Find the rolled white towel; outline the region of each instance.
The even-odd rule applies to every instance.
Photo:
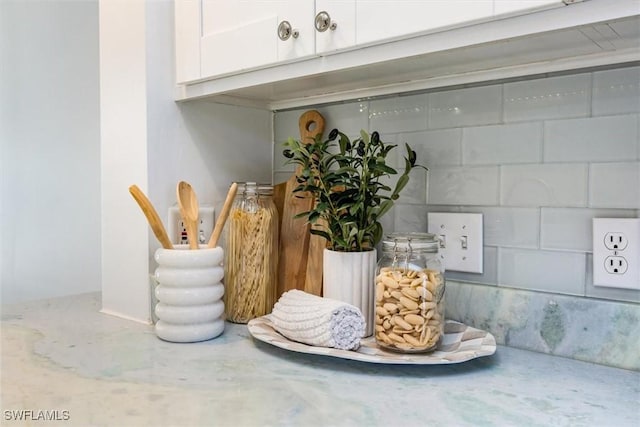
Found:
[[[289,339],[311,345],[316,346],[330,347],[347,350],[357,350],[365,331],[365,320],[361,312],[357,307],[340,301],[320,297],[298,290],[291,290],[283,294],[273,308],[270,318],[276,330],[281,334]]]

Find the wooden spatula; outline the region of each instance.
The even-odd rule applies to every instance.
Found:
[[[154,234],[164,249],[173,249],[173,246],[169,238],[161,220],[152,204],[145,194],[141,191],[137,185],[132,185],[128,188],[130,193],[138,204],[143,212]]]
[[[276,185],[274,189],[275,206],[281,205],[280,217],[281,223],[280,232],[278,296],[288,290],[295,289],[306,290],[308,259],[311,239],[310,228],[304,218],[293,219],[296,214],[310,210],[313,206],[315,200],[310,197],[296,197],[293,192],[297,185],[296,176],[302,171],[299,166],[295,172],[286,182]],[[310,144],[317,135],[322,135],[324,128],[324,119],[318,111],[311,110],[302,114],[299,120],[301,142]],[[322,262],[320,257],[320,278],[313,277],[313,281],[320,284],[320,292],[322,281]],[[314,250],[317,251],[318,244],[314,244]],[[318,255],[314,252],[314,258]],[[317,264],[316,260],[312,264]]]

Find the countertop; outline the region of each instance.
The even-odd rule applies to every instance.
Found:
[[[1,307],[1,425],[158,426],[244,426],[310,426],[314,425],[395,426],[640,426],[640,373],[500,346],[494,355],[452,365],[405,366],[372,364],[290,352],[253,339],[244,325],[227,324],[222,336],[203,343],[177,344],[160,341],[151,327],[99,313],[101,295],[93,293]],[[27,421],[14,421],[18,416],[27,417]],[[41,421],[48,416],[55,421]]]

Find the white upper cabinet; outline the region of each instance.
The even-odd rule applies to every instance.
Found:
[[[390,38],[394,38],[489,17],[493,16],[494,0],[356,0],[356,13],[357,43],[364,44]]]
[[[175,20],[177,101],[213,96],[219,101],[277,109],[423,89],[574,69],[640,61],[640,8],[638,0],[304,0],[175,0]]]
[[[313,33],[308,23],[313,15],[314,7],[314,0],[271,0],[249,1],[225,0],[200,0],[201,18],[201,32],[200,47],[202,76],[213,76],[256,67],[276,62],[313,54],[315,49]],[[284,40],[279,39],[279,27],[282,23],[281,36]],[[286,32],[287,25],[290,29]]]
[[[178,81],[182,82],[227,74],[285,61],[293,60],[387,40],[491,17],[497,13],[511,13],[548,4],[561,4],[560,0],[247,0],[176,0],[176,29],[178,41]]]
[[[316,53],[321,54],[350,47],[356,45],[356,25],[354,25],[356,18],[356,0],[315,0],[315,13],[313,19],[313,30],[315,31],[316,45]]]

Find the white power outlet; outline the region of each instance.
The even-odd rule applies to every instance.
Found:
[[[640,289],[640,218],[593,218],[593,280],[595,286],[635,289]]]
[[[440,252],[444,261],[445,270],[478,273],[483,273],[483,214],[455,213],[428,213],[428,231],[440,237]]]
[[[178,206],[174,205],[169,208],[168,215],[168,231],[169,237],[174,244],[189,244],[186,231]],[[213,230],[214,224],[214,208],[211,206],[199,206],[198,240],[200,244],[206,244]]]

